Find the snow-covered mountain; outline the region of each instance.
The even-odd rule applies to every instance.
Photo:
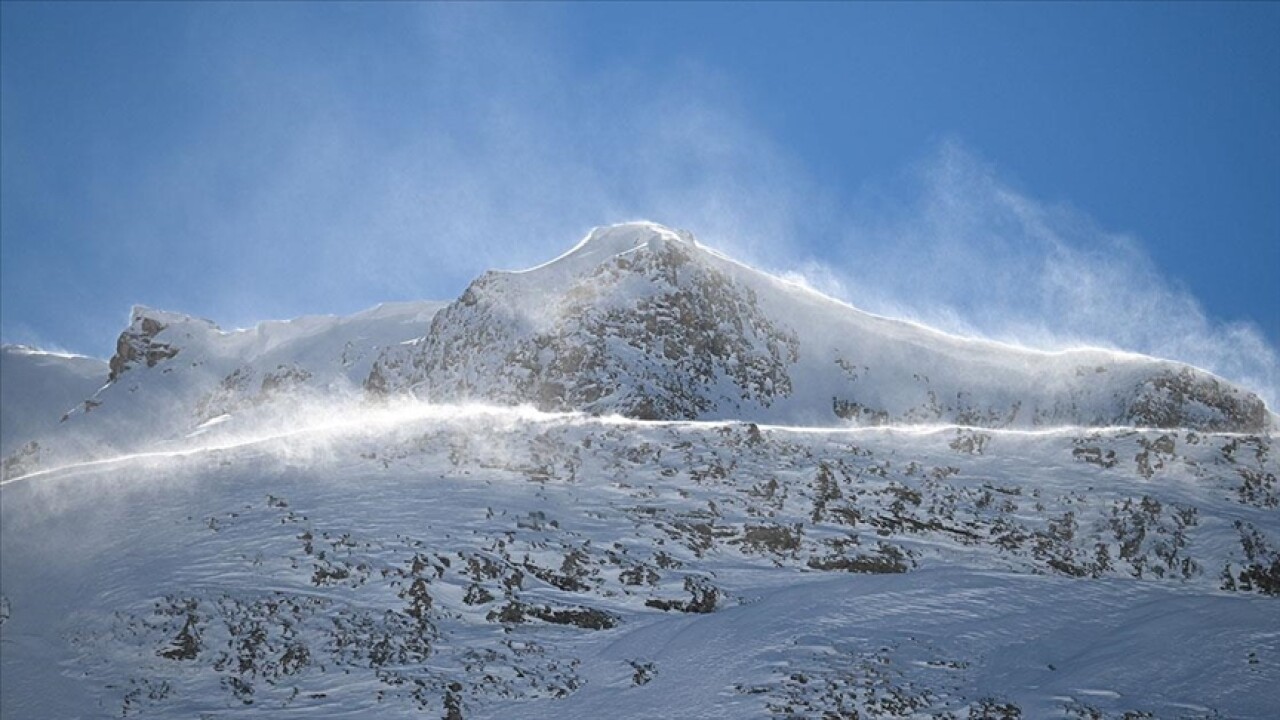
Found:
[[[421,336],[443,303],[423,301],[385,304],[350,316],[309,316],[287,321],[264,322],[248,330],[223,331],[210,321],[136,305],[108,363],[84,360],[76,368],[95,379],[68,384],[42,366],[26,371],[25,377],[41,376],[33,382],[14,382],[14,388],[25,388],[41,397],[40,401],[15,406],[11,428],[37,436],[38,452],[11,456],[9,475],[55,463],[135,451],[158,442],[182,440],[209,423],[223,421],[233,415],[251,416],[268,406],[280,413],[280,406],[321,397],[337,400],[363,394],[361,387],[376,357],[387,348]],[[13,362],[13,372],[21,372],[22,362]],[[56,392],[43,393],[43,387],[56,388]],[[6,374],[12,365],[5,354]]]
[[[1276,419],[1253,393],[1185,364],[1101,350],[1048,353],[960,338],[869,314],[737,263],[662,225],[634,223],[597,229],[563,257],[524,272],[487,272],[452,303],[398,303],[346,317],[308,317],[229,332],[185,315],[136,307],[109,363],[4,348],[4,438],[10,451],[0,486],[0,717],[617,718],[1107,718],[1271,718],[1280,702],[1280,493]]]
[[[597,228],[571,251],[550,263],[522,272],[489,272],[472,283],[460,298],[437,315],[428,334],[412,346],[393,347],[377,360],[366,386],[378,393],[408,392],[436,401],[476,400],[651,419],[738,419],[793,425],[954,423],[987,427],[1035,428],[1067,425],[1172,427],[1257,432],[1268,426],[1269,414],[1257,396],[1195,368],[1141,356],[1094,350],[1046,353],[946,335],[915,324],[874,316],[738,263],[699,245],[691,235],[646,222]]]
[[[72,402],[62,395],[50,396],[57,412],[40,412],[39,454],[7,452],[11,475],[26,468],[117,454],[198,433],[206,423],[269,413],[288,419],[287,404],[314,400],[407,395],[435,402],[483,402],[649,419],[733,419],[789,425],[955,424],[996,428],[1127,426],[1259,432],[1275,422],[1258,396],[1203,371],[1173,362],[1100,349],[1048,353],[948,335],[911,323],[871,315],[794,284],[743,265],[698,244],[691,234],[646,222],[598,228],[562,257],[528,271],[484,273],[452,303],[421,302],[384,305],[349,317],[305,317],[227,333],[207,320],[135,306],[97,392]]]
[[[0,346],[0,457],[6,457],[24,445],[55,427],[61,418],[105,384],[107,380],[107,365],[103,361],[81,356],[41,351],[33,348],[17,345]]]

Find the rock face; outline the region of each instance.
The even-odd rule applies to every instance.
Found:
[[[429,333],[412,344],[389,349],[375,362],[364,386],[372,395],[409,394],[439,402],[478,401],[654,419],[734,419],[785,424],[961,424],[985,427],[1108,426],[1178,427],[1255,432],[1268,428],[1271,419],[1261,399],[1205,372],[1172,362],[1100,350],[1047,353],[945,335],[917,325],[873,316],[740,264],[699,245],[690,234],[647,222],[597,228],[569,253],[527,272],[487,272],[435,318]]]
[[[627,228],[594,234],[590,243],[612,243],[617,253],[606,254],[598,265],[586,269],[529,313],[528,297],[518,286],[523,278],[505,273],[488,273],[471,284],[460,298],[437,316],[428,335],[413,347],[387,354],[376,364],[365,387],[376,392],[407,388],[434,399],[454,401],[477,398],[508,403],[530,403],[545,411],[613,412],[643,419],[691,419],[747,403],[765,407],[791,392],[790,366],[796,361],[799,347],[796,335],[775,323],[761,310],[754,291],[713,266],[695,260],[699,250],[690,237],[653,233],[628,233]]]
[[[152,367],[165,360],[175,357],[180,350],[170,344],[156,339],[159,334],[166,329],[167,324],[156,316],[160,314],[140,306],[135,306],[131,314],[131,325],[118,337],[116,351],[109,363],[109,381],[114,382],[125,372],[131,368],[141,364]]]
[[[1160,428],[1171,428],[1187,424],[1187,418],[1193,416],[1201,418],[1196,424],[1204,430],[1258,432],[1268,427],[1268,412],[1263,402],[1255,396],[1241,391],[1210,375],[1184,367],[1177,370],[1170,370],[1154,375],[1140,385],[1129,406],[1133,423],[1137,425]]]

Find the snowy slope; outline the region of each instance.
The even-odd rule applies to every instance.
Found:
[[[1178,427],[1258,432],[1272,419],[1258,396],[1197,369],[1148,357],[1100,350],[1047,353],[951,336],[914,324],[870,315],[821,295],[740,264],[699,245],[690,234],[647,222],[594,229],[576,248],[550,263],[522,272],[489,272],[435,318],[429,333],[414,346],[392,348],[377,361],[366,385],[377,393],[410,393],[432,400],[531,403],[546,410],[576,410],[660,419],[737,419],[821,426],[847,420],[860,424],[943,423],[1022,428],[1068,425]]]
[[[324,396],[336,399],[358,393],[375,357],[386,348],[422,335],[442,303],[424,302],[388,303],[347,317],[309,316],[287,321],[267,321],[247,330],[223,331],[210,321],[139,306],[132,309],[130,325],[120,335],[108,369],[100,367],[98,381],[61,410],[73,410],[65,420],[40,435],[42,450],[38,456],[20,458],[23,467],[32,468],[88,457],[100,457],[136,450],[162,440],[181,438],[231,414],[252,414],[264,406],[294,403],[304,397]],[[18,409],[13,424],[21,427],[31,415]],[[71,394],[83,386],[67,386]]]
[[[3,717],[137,717],[756,718],[817,717],[1011,718],[1269,718],[1280,699],[1280,536],[1274,438],[1179,431],[808,430],[729,423],[661,423],[495,409],[406,406],[357,412],[282,436],[231,443],[225,423],[209,430],[220,449],[136,457],[13,480],[0,487],[0,680]]]
[[[56,426],[63,415],[77,406],[106,383],[108,366],[101,360],[80,356],[46,352],[23,346],[0,345],[0,457],[8,456],[25,444]]]

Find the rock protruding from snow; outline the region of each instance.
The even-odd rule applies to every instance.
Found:
[[[336,401],[358,394],[375,358],[385,349],[422,335],[442,303],[423,301],[385,304],[350,316],[308,316],[286,321],[268,321],[246,330],[224,331],[210,321],[139,306],[132,309],[130,325],[120,335],[111,362],[92,361],[93,380],[87,384],[73,383],[71,395],[53,393],[49,405],[58,411],[51,423],[32,413],[11,412],[10,395],[10,369],[31,364],[23,357],[12,361],[5,348],[4,446],[6,456],[28,440],[39,440],[41,463],[66,462],[127,452],[161,441],[200,432],[205,423],[221,416],[273,412],[289,416],[288,400],[324,398]],[[35,367],[20,376],[47,375]],[[32,463],[29,457],[22,462],[29,470]]]
[[[1189,426],[1214,431],[1232,431],[1257,432],[1266,429],[1269,423],[1267,407],[1259,398],[1209,374],[1185,366],[1156,373],[1140,384],[1129,405],[1131,423],[1140,426],[1162,428]]]
[[[218,328],[211,322],[173,313],[158,311],[142,306],[135,306],[131,313],[131,324],[119,336],[115,353],[109,362],[109,381],[114,382],[126,371],[141,364],[152,367],[179,354],[179,348],[157,338],[165,329],[174,324],[197,324],[215,332]]]
[[[1107,426],[1189,427],[1209,430],[1260,431],[1271,422],[1260,398],[1195,368],[1147,357],[1094,349],[1049,353],[943,334],[911,323],[874,316],[736,262],[699,245],[691,234],[650,223],[631,223],[595,229],[569,253],[525,272],[487,272],[435,318],[429,333],[411,345],[388,349],[374,364],[364,386],[374,394],[408,393],[435,401],[484,401],[653,419],[736,419],[792,425],[946,423],[992,427]]]
[[[753,290],[719,269],[696,259],[700,252],[689,235],[679,235],[654,225],[598,229],[572,252],[547,265],[525,273],[489,272],[471,284],[459,300],[438,315],[430,332],[419,344],[384,355],[375,366],[366,387],[379,392],[405,387],[433,399],[454,401],[474,398],[511,403],[531,402],[542,410],[582,410],[601,413],[613,412],[644,419],[693,418],[751,407],[766,407],[792,390],[788,368],[797,359],[798,339],[764,314]]]

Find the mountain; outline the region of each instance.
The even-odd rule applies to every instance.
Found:
[[[66,391],[49,397],[57,412],[31,411],[40,415],[38,452],[6,453],[10,476],[33,468],[123,453],[205,432],[209,423],[251,424],[268,415],[285,425],[301,411],[299,398],[349,401],[404,396],[440,403],[480,402],[646,419],[737,420],[792,426],[955,424],[991,428],[1034,429],[1066,426],[1188,428],[1206,431],[1263,432],[1275,421],[1258,396],[1197,368],[1138,355],[1092,349],[1050,353],[948,335],[916,324],[871,315],[802,287],[748,267],[700,245],[690,234],[650,223],[629,223],[596,229],[564,256],[523,272],[485,272],[452,303],[422,302],[389,304],[347,317],[305,317],[227,333],[205,319],[136,306],[94,394],[50,378]]]
[[[1134,426],[1258,432],[1268,427],[1270,416],[1259,397],[1196,368],[1141,356],[1097,350],[1046,353],[947,335],[915,324],[874,316],[738,263],[698,244],[691,235],[646,222],[597,228],[568,254],[525,272],[487,272],[434,318],[430,332],[411,346],[392,347],[377,360],[365,386],[378,394],[408,393],[437,402],[474,400],[649,419],[738,419],[792,425],[956,423],[983,427]]]
[[[1254,394],[1194,367],[1102,349],[1047,353],[957,337],[864,312],[742,265],[658,224],[633,223],[597,229],[564,256],[526,272],[486,272],[451,303],[399,303],[344,317],[307,317],[229,332],[190,316],[136,306],[108,363],[4,348],[4,437],[17,445],[0,480],[0,717],[616,718],[867,718],[1002,719],[1271,718],[1280,702],[1280,497],[1277,420]]]

